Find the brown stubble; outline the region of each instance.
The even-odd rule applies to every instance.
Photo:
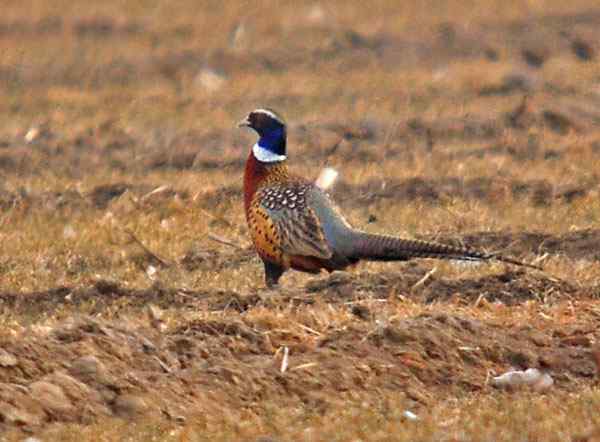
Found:
[[[458,1],[436,2],[330,2],[317,6],[292,2],[201,2],[103,2],[84,10],[74,2],[12,2],[2,7],[0,75],[0,312],[2,348],[18,359],[0,354],[1,385],[18,384],[25,399],[12,405],[41,419],[14,425],[0,418],[0,426],[22,441],[21,426],[48,439],[123,440],[251,440],[265,434],[287,440],[385,440],[391,433],[407,440],[440,438],[514,440],[526,426],[532,439],[565,440],[598,427],[596,378],[599,219],[596,79],[599,61],[578,59],[560,30],[568,30],[593,46],[598,39],[593,1],[489,1],[475,4]],[[531,260],[545,254],[545,273],[521,272],[501,264],[466,266],[430,261],[402,264],[363,264],[347,274],[317,277],[296,273],[285,274],[280,292],[264,291],[261,264],[249,248],[241,191],[243,164],[254,136],[235,129],[235,122],[258,106],[273,106],[290,122],[289,159],[294,172],[314,178],[326,162],[342,175],[333,193],[351,222],[369,231],[469,244]],[[132,423],[112,397],[97,403],[77,394],[68,397],[72,405],[68,412],[43,411],[24,389],[56,372],[70,373],[77,357],[95,355],[107,368],[123,394],[141,397],[149,407]],[[556,385],[543,396],[527,391],[506,394],[489,386],[488,380],[520,363],[550,370]],[[545,57],[540,68],[526,64],[524,49]],[[401,413],[409,408],[423,420],[414,426]],[[160,321],[148,317],[147,305],[160,308]],[[289,350],[289,368],[281,374],[284,346]],[[102,392],[101,386],[82,380],[91,391]],[[233,247],[211,240],[212,235],[237,245]],[[517,112],[527,94],[525,113]]]

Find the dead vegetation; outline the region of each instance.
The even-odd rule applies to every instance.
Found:
[[[108,1],[83,10],[74,3],[33,1],[7,4],[0,19],[0,119],[0,431],[4,440],[22,440],[29,434],[44,440],[302,441],[311,440],[598,440],[598,412],[600,256],[598,41],[600,10],[589,0],[560,4],[552,1],[416,2],[374,1],[367,7],[354,2],[224,4]],[[289,156],[297,172],[314,177],[323,166],[334,166],[342,175],[332,193],[353,223],[365,229],[467,245],[544,264],[545,272],[525,271],[501,264],[467,265],[431,261],[362,265],[353,271],[315,277],[291,272],[277,291],[263,289],[262,267],[249,245],[241,202],[241,174],[252,136],[234,128],[235,121],[257,105],[278,108],[290,122]],[[509,370],[532,368],[550,375],[554,383],[547,389],[498,387],[490,380]]]

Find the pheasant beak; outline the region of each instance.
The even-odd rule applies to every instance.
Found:
[[[246,127],[250,127],[250,122],[248,118],[249,117],[246,117],[237,124],[238,129],[239,128]]]

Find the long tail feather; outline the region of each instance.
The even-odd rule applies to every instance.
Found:
[[[411,240],[385,235],[372,234],[364,232],[356,232],[356,236],[353,240],[353,249],[352,257],[356,259],[375,261],[403,261],[415,258],[431,258],[468,261],[482,261],[495,260],[525,267],[541,270],[541,267],[497,254],[491,254],[469,248],[452,246],[439,243],[417,240]]]

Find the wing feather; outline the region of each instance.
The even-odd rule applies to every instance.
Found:
[[[306,196],[310,189],[311,183],[287,183],[285,184],[275,184],[264,188],[258,193],[256,201],[269,216],[280,238],[280,246],[283,252],[289,255],[297,255],[328,259],[332,257],[332,251],[326,240],[324,232],[317,214],[306,203]]]

